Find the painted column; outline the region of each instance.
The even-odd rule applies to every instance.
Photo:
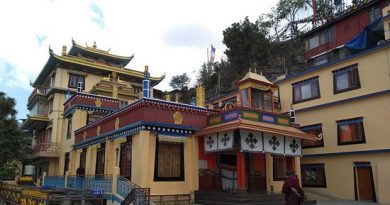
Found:
[[[238,177],[237,181],[237,185],[238,191],[242,192],[246,192],[247,190],[247,179],[246,164],[245,153],[239,152],[237,155],[237,177]]]
[[[92,146],[89,146],[87,149],[86,157],[86,161],[85,170],[86,175],[92,175],[94,174],[94,170],[92,166],[93,166],[94,163],[92,163],[92,157],[93,159],[92,154],[93,154],[92,151]]]

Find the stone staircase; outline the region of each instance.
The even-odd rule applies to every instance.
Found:
[[[284,196],[282,194],[260,193],[234,193],[218,192],[196,191],[195,194],[195,203],[199,204],[208,205],[235,205],[239,204],[252,205],[283,205],[285,204],[284,200]]]

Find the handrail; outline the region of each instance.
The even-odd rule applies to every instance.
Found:
[[[118,180],[117,184],[118,188],[118,193],[121,197],[125,198],[124,199],[121,204],[122,205],[128,205],[132,203],[136,205],[149,205],[150,203],[150,189],[148,188],[142,188],[139,186],[133,183],[124,177],[122,176],[118,176]]]

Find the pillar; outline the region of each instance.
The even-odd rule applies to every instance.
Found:
[[[118,177],[120,174],[120,168],[117,166],[115,166],[113,170],[112,181],[112,194],[116,194],[117,192],[117,181]]]
[[[93,154],[92,150],[92,146],[88,146],[86,156],[86,160],[85,171],[86,175],[93,175],[95,170],[93,167],[95,165],[92,161],[93,159],[92,154]]]
[[[115,165],[115,160],[116,158],[115,153],[115,149],[116,147],[114,145],[113,140],[106,140],[105,149],[105,174],[112,174],[112,167],[116,166]]]
[[[67,181],[68,183],[68,176],[70,175],[70,171],[66,171],[65,173],[64,180],[64,188],[67,188],[68,184]]]
[[[237,155],[237,178],[238,176],[237,183],[237,187],[238,191],[242,192],[246,192],[247,190],[247,173],[246,168],[247,168],[246,164],[246,160],[245,153],[239,152]]]

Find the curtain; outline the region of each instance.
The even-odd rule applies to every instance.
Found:
[[[343,90],[349,88],[348,72],[344,73],[343,73],[336,76],[336,90]]]

